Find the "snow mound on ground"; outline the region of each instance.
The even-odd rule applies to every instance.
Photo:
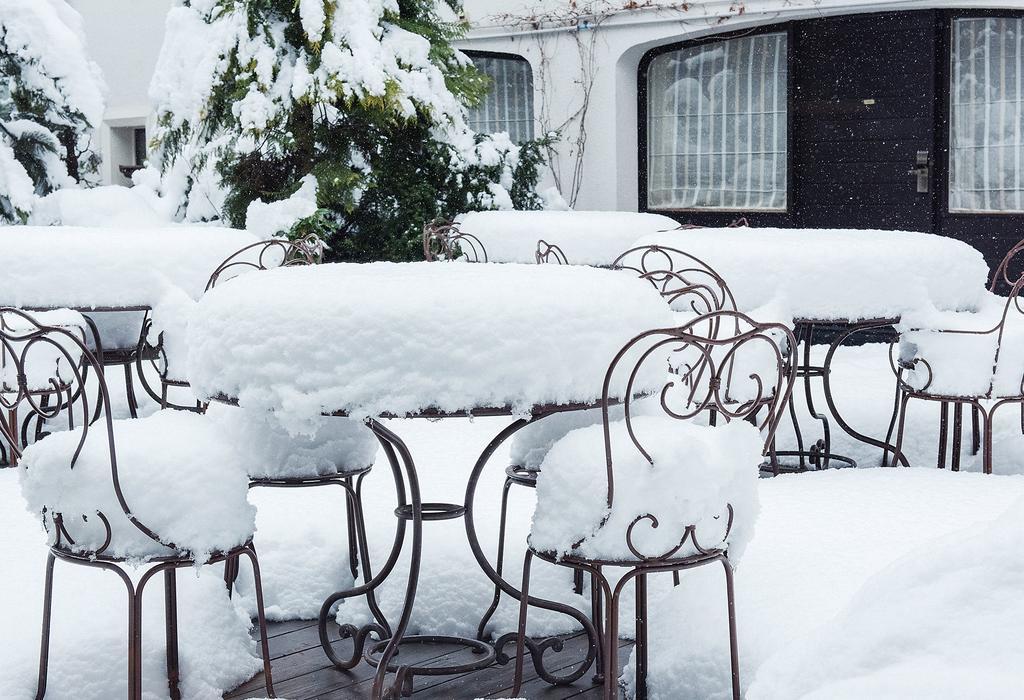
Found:
[[[740,309],[750,311],[770,301],[777,303],[785,315],[771,320],[789,323],[794,318],[829,319],[855,319],[893,317],[921,309],[971,310],[983,303],[989,271],[981,253],[962,241],[932,234],[895,231],[832,229],[700,228],[664,232],[638,238],[636,246],[659,244],[685,251],[711,266],[728,284]]]
[[[758,510],[757,481],[764,441],[756,428],[745,422],[736,421],[719,427],[700,426],[666,416],[643,416],[632,420],[632,428],[654,463],[650,463],[630,440],[624,420],[610,424],[614,473],[614,500],[608,513],[604,425],[596,425],[571,432],[551,449],[542,465],[537,485],[537,504],[530,536],[531,545],[543,551],[610,559],[635,559],[627,543],[627,533],[636,518],[649,515],[657,519],[657,524],[645,517],[630,535],[635,548],[646,556],[658,556],[678,546],[687,527],[695,526],[694,538],[705,548],[718,547],[725,539],[729,517],[726,504],[731,504],[735,517],[728,538],[730,556],[738,560],[753,532]],[[677,556],[686,556],[697,553],[692,541],[687,541]],[[573,544],[582,540],[581,546],[574,550]]]
[[[158,214],[150,205],[142,194],[133,188],[111,185],[92,188],[66,188],[49,194],[38,201],[28,221],[31,226],[67,226],[133,228],[147,228],[165,225],[169,222]]]
[[[255,531],[255,510],[246,500],[248,484],[245,461],[212,421],[194,413],[165,410],[145,418],[114,421],[115,452],[121,489],[133,515],[162,539],[203,561],[209,553],[228,550],[247,541]],[[81,428],[55,433],[26,448],[21,464],[21,491],[31,511],[63,514],[75,542],[71,549],[89,552],[101,547],[107,533],[94,514],[103,512],[113,532],[107,555],[138,559],[175,553],[152,539],[131,523],[116,499],[111,473],[111,457],[103,421],[93,424],[72,470],[70,461],[82,437]],[[90,520],[80,524],[81,515]]]
[[[677,222],[666,216],[646,213],[591,211],[484,211],[464,214],[457,217],[462,232],[474,235],[482,241],[490,262],[534,263],[538,240],[542,239],[561,248],[571,264],[586,265],[608,265],[629,248],[638,237],[677,227]]]
[[[1019,642],[1024,623],[1024,553],[1024,499],[1019,499],[1001,516],[985,528],[970,528],[917,549],[872,576],[837,616],[806,637],[782,649],[762,667],[747,696],[753,700],[772,698],[893,698],[922,697],[951,699],[969,697],[1008,698],[1018,696],[1024,681],[1024,653]]]
[[[425,263],[334,264],[287,268],[243,276],[204,295],[190,324],[188,372],[197,395],[210,397],[221,393],[237,397],[243,406],[281,412],[298,424],[325,411],[345,410],[354,416],[414,412],[429,408],[451,411],[483,406],[509,406],[521,412],[536,404],[594,401],[601,395],[601,383],[611,358],[626,342],[645,329],[672,326],[671,312],[654,289],[631,274],[583,267]],[[661,387],[665,375],[655,371],[656,376],[639,378],[638,388]]]
[[[26,308],[52,306],[95,307],[154,306],[168,287],[178,287],[194,299],[201,295],[213,270],[225,259],[240,249],[255,242],[254,237],[247,232],[215,226],[170,226],[143,229],[67,227],[0,227],[0,245],[6,255],[20,264],[10,266],[0,278],[0,299],[4,303]]]

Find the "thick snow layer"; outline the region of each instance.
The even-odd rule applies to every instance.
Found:
[[[924,544],[871,576],[835,617],[773,656],[760,671],[747,696],[754,699],[798,697],[844,699],[866,698],[953,697],[1009,698],[1019,696],[1023,683],[1024,653],[1017,641],[1024,626],[1024,604],[1019,593],[1024,587],[1024,498],[1016,500],[1003,514],[985,526],[969,527]]]
[[[170,222],[156,212],[139,189],[111,185],[91,188],[65,188],[48,194],[37,202],[27,223],[32,226],[71,226],[117,228],[145,228],[165,225]]]
[[[213,270],[226,258],[257,239],[247,232],[213,226],[172,226],[142,229],[66,227],[0,227],[0,253],[6,259],[19,261],[17,265],[11,265],[0,279],[0,303],[23,307],[115,307],[156,305],[168,287],[178,287],[195,299],[201,295]]]
[[[538,470],[546,455],[555,444],[568,433],[577,429],[597,424],[602,422],[602,409],[591,409],[582,411],[573,411],[558,413],[546,417],[524,428],[515,434],[510,443],[510,459],[512,465],[534,471]],[[621,411],[616,411],[617,417],[621,417]]]
[[[593,401],[598,398],[609,361],[627,341],[644,330],[672,325],[671,311],[649,284],[627,273],[583,267],[484,264],[464,265],[425,263],[336,264],[276,269],[239,278],[204,295],[189,326],[188,374],[198,395],[208,397],[224,394],[238,398],[242,406],[282,412],[299,422],[327,411],[344,410],[355,416],[415,412],[429,408],[451,411],[487,406],[510,406],[522,412],[537,404]],[[654,387],[664,376],[655,372],[654,382],[642,377],[637,388]]]
[[[696,529],[676,555],[686,556],[698,553],[694,540],[707,550],[727,542],[731,557],[738,559],[753,531],[758,509],[756,484],[764,444],[757,428],[739,421],[716,427],[697,425],[664,415],[633,418],[631,428],[653,460],[649,462],[631,441],[624,420],[610,424],[615,489],[610,514],[608,508],[604,425],[597,425],[573,431],[553,446],[542,463],[537,486],[537,505],[530,536],[531,546],[563,556],[572,554],[607,559],[636,559],[627,542],[627,533],[636,518],[644,516],[631,533],[632,546],[645,556],[657,557],[678,547],[688,526]],[[727,531],[729,504],[734,512],[732,531]]]
[[[665,216],[645,213],[590,211],[485,211],[463,214],[457,217],[462,232],[474,235],[482,241],[490,262],[534,263],[538,240],[542,239],[561,248],[571,264],[588,265],[608,265],[642,236],[672,229],[678,226],[677,222]]]
[[[365,468],[373,464],[379,445],[374,435],[361,421],[336,417],[321,417],[310,427],[316,431],[308,435],[290,435],[273,414],[229,406],[213,405],[207,414],[223,432],[224,439],[230,442],[239,451],[251,477],[283,478],[288,477],[308,477],[351,472]]]
[[[670,231],[640,238],[636,246],[658,244],[682,250],[706,262],[726,280],[741,310],[752,310],[772,301],[780,317],[770,319],[787,322],[794,318],[829,319],[857,319],[895,317],[918,309],[973,310],[983,301],[989,271],[981,253],[961,241],[931,234],[895,231],[749,228],[702,228]]]
[[[229,439],[225,439],[218,425],[198,414],[167,410],[145,418],[114,421],[114,436],[118,475],[124,497],[134,516],[164,541],[193,554],[201,561],[211,552],[224,551],[247,541],[254,534],[255,510],[246,500],[248,481],[245,460]],[[130,522],[115,497],[106,431],[102,421],[92,425],[73,470],[70,461],[82,438],[81,429],[54,433],[26,448],[21,462],[22,492],[32,511],[62,514],[75,541],[73,549],[89,552],[101,546],[107,533],[95,513],[104,513],[113,534],[107,554],[137,559],[174,553],[149,537]],[[81,515],[90,520],[80,525]]]
[[[938,395],[986,396],[991,388],[993,397],[1020,396],[1024,382],[1024,319],[1014,303],[1007,306],[1007,298],[988,294],[977,312],[934,312],[923,318],[906,319],[902,325],[908,328],[901,336],[899,353],[902,360],[909,362],[917,360],[914,368],[905,372],[904,379],[913,387]],[[1006,314],[1001,336],[997,327]],[[967,331],[963,333],[939,332],[943,330]]]

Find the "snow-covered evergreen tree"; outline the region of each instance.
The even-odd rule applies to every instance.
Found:
[[[95,173],[98,159],[92,148],[93,131],[103,118],[104,88],[98,66],[86,55],[81,16],[63,0],[0,0],[0,224],[23,222],[31,211],[37,198],[55,189],[89,177]]]
[[[419,253],[419,227],[432,218],[477,208],[536,208],[540,202],[534,190],[542,150],[535,144],[518,147],[506,138],[475,135],[466,123],[466,106],[483,95],[488,81],[449,43],[464,29],[458,23],[441,21],[436,0],[180,0],[168,17],[166,37],[150,92],[158,106],[155,162],[160,164],[162,194],[185,218],[222,218],[237,226],[244,225],[248,206],[257,200],[274,201],[292,197],[308,174],[316,177],[316,214],[301,221],[293,233],[313,229],[329,235],[334,257],[350,259],[409,259]],[[453,10],[458,0],[445,0]]]

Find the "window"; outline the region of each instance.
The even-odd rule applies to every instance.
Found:
[[[529,62],[522,58],[508,55],[470,54],[471,59],[476,67],[492,80],[491,89],[480,105],[470,110],[469,121],[471,128],[480,133],[490,133],[507,132],[514,143],[522,143],[534,139],[533,78]]]
[[[954,211],[977,212],[1024,212],[1024,179],[1021,172],[1024,147],[1022,139],[1024,63],[1023,37],[1024,19],[988,17],[954,20],[952,34],[949,210]]]
[[[660,54],[649,63],[647,74],[647,204],[649,209],[786,210],[787,202],[787,33],[770,33],[702,44]]]

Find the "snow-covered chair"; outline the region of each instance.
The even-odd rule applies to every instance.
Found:
[[[541,264],[549,263],[565,265],[569,264],[566,255],[560,246],[540,239],[537,244],[537,248],[535,253],[536,263]]]
[[[717,311],[736,311],[735,300],[724,279],[708,265],[691,255],[674,248],[652,245],[632,248],[619,255],[612,264],[611,268],[631,271],[652,284],[672,307],[679,325],[686,326],[704,314],[706,327],[700,331],[710,338],[721,333],[723,323],[734,325],[727,335],[735,334],[739,329],[734,315],[706,316]],[[599,409],[555,414],[534,425],[528,426],[516,434],[511,443],[511,462],[507,469],[500,510],[496,570],[499,574],[503,572],[507,506],[510,488],[514,485],[535,488],[543,459],[550,447],[572,430],[600,423],[602,417]],[[537,262],[561,261],[565,265],[565,257],[560,248],[540,240],[537,249]],[[496,585],[491,603],[478,624],[478,638],[484,638],[486,627],[500,602],[501,589]],[[583,594],[582,572],[576,571],[574,583],[575,592]],[[715,406],[708,406],[708,412],[711,422],[716,421]],[[592,599],[592,609],[597,610],[597,603]]]
[[[67,343],[57,346],[44,344],[33,349],[27,365],[19,365],[19,355],[26,350],[26,342],[11,341],[0,346],[0,403],[4,404],[0,423],[5,421],[12,437],[19,441],[15,447],[23,447],[44,436],[48,421],[53,421],[68,410],[73,398],[68,392],[75,387],[66,381],[53,382],[55,375],[69,377],[74,371],[64,356],[65,349],[79,371],[84,371],[82,354],[76,352],[76,345]],[[81,314],[68,308],[35,313],[34,317],[38,322],[63,329],[85,344],[89,335],[89,324]],[[0,330],[12,335],[29,332],[35,327],[33,322],[18,314],[2,314],[0,318]],[[10,450],[4,441],[0,441],[0,466],[17,466],[17,449]],[[18,401],[17,397],[24,390],[26,401]],[[20,404],[26,404],[27,411],[19,412]],[[23,374],[24,388],[20,384],[19,373]],[[74,418],[69,412],[68,420]]]
[[[0,317],[13,322],[0,324],[0,343],[11,356],[19,389],[2,397],[6,409],[24,403],[39,406],[30,387],[40,381],[39,373],[47,373],[46,383],[63,391],[70,424],[21,450],[7,425],[0,421],[0,439],[20,455],[21,491],[29,507],[40,514],[49,539],[37,697],[44,697],[46,688],[55,560],[111,571],[117,575],[128,591],[128,697],[142,699],[142,650],[143,590],[156,574],[164,574],[167,674],[171,696],[180,698],[177,638],[176,569],[214,563],[243,556],[249,559],[253,569],[266,689],[272,697],[273,691],[259,564],[251,541],[255,530],[255,510],[247,501],[247,477],[242,457],[206,417],[188,412],[162,411],[142,419],[113,420],[101,362],[74,329],[47,325],[16,309],[2,308]],[[100,407],[95,421],[91,392],[83,389],[87,375],[98,385]],[[142,566],[141,576],[133,575]]]
[[[424,259],[429,262],[436,261],[449,261],[460,260],[468,262],[488,262],[487,252],[479,238],[471,233],[462,231],[459,223],[445,220],[435,220],[424,225],[422,238],[423,242]]]
[[[185,370],[185,328],[175,328],[169,335],[163,331],[153,334],[154,319],[147,317],[135,356],[140,379],[147,393],[163,408],[175,408],[182,410],[202,411],[203,407],[200,403],[188,405],[174,403],[169,397],[171,388],[186,389],[190,386]],[[277,238],[260,241],[238,250],[222,262],[211,274],[205,288],[205,292],[243,273],[280,267],[319,264],[323,259],[325,244],[317,235],[311,234],[297,240]],[[146,364],[159,376],[160,386],[159,391],[148,382]],[[188,309],[176,308],[173,315],[180,316],[187,315]],[[185,306],[190,299],[181,299]],[[165,323],[168,319],[156,319]]]
[[[960,467],[962,444],[963,410],[966,405],[971,408],[972,454],[982,453],[983,473],[992,473],[994,416],[999,409],[1014,403],[1021,407],[1021,427],[1024,432],[1024,303],[1020,298],[1024,285],[1024,274],[1015,277],[1011,270],[1017,256],[1024,253],[1024,241],[1020,241],[1008,252],[994,272],[990,284],[989,295],[975,312],[950,312],[934,314],[927,327],[906,328],[901,331],[898,356],[893,357],[892,366],[897,378],[898,394],[898,413],[895,450],[898,456],[902,454],[907,409],[910,399],[928,400],[940,403],[940,416],[937,466],[945,469],[949,428],[949,408],[953,408],[950,468],[957,472]],[[996,295],[999,289],[1009,289],[1006,297]]]
[[[760,324],[737,311],[714,312],[720,323],[713,326],[725,331],[712,336],[704,333],[710,326],[699,319],[684,327],[649,331],[634,338],[613,358],[603,380],[601,423],[572,431],[554,445],[544,458],[537,484],[537,502],[524,563],[513,697],[519,693],[523,677],[530,574],[534,557],[592,575],[598,583],[606,603],[601,654],[604,660],[605,699],[617,697],[618,682],[616,678],[619,604],[623,590],[632,581],[636,590],[636,697],[646,697],[647,647],[647,576],[719,563],[725,568],[734,698],[740,697],[732,569],[751,534],[757,514],[757,483],[762,457],[773,453],[773,437],[796,380],[793,356],[780,349],[779,334],[792,349],[796,342],[790,330],[779,324]],[[661,393],[636,413],[634,400],[625,399],[622,419],[615,419],[608,406],[616,396],[631,397],[633,382],[642,372],[661,371],[670,356],[687,367],[703,366],[702,373],[669,379]],[[715,426],[702,419],[713,406],[722,421]],[[628,569],[622,577],[606,575],[605,568]],[[741,377],[740,364],[752,371]],[[738,362],[753,351],[751,362]],[[771,367],[763,361],[766,356],[775,359]]]

